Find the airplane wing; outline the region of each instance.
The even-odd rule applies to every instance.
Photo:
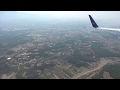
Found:
[[[92,17],[93,16],[89,15],[90,20],[93,27],[97,29],[108,30],[116,31],[120,31],[120,29],[116,28],[109,28],[99,27]]]

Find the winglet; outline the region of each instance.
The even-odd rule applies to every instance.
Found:
[[[93,27],[96,28],[98,28],[99,27],[94,20],[90,14],[89,17]]]

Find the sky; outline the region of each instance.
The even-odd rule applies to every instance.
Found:
[[[17,11],[19,12],[32,14],[37,15],[47,15],[51,17],[52,15],[52,17],[63,18],[67,18],[82,19],[88,19],[88,15],[91,15],[95,18],[99,20],[101,19],[110,20],[120,20],[120,11]]]
[[[98,25],[108,25],[106,24],[111,25],[115,25],[120,26],[120,11],[16,11],[15,13],[15,10],[13,14],[12,11],[8,11],[10,12],[6,11],[9,13],[4,13],[4,15],[1,11],[0,16],[0,21],[4,21],[8,19],[9,21],[9,19],[15,21],[23,20],[32,21],[32,20],[37,21],[35,20],[40,21],[48,21],[48,19],[51,23],[52,19],[54,21],[60,22],[60,20],[63,21],[67,20],[70,21],[74,21],[72,20],[77,21],[75,20],[81,21],[84,25],[84,22],[86,22],[90,24],[90,21],[88,15],[91,15],[94,19]],[[17,12],[19,13],[16,13]]]

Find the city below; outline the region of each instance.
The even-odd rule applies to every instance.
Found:
[[[114,31],[107,31],[97,30],[93,28],[92,27],[90,23],[88,23],[80,24],[83,22],[73,21],[68,22],[62,21],[61,22],[61,23],[56,22],[46,23],[41,23],[37,24],[30,22],[26,24],[25,25],[26,21],[20,24],[18,24],[16,20],[15,23],[11,22],[11,24],[9,23],[5,23],[0,25],[0,78],[3,79],[116,79],[120,78],[120,32]]]

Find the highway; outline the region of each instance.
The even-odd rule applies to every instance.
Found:
[[[73,76],[71,79],[77,79],[87,74],[91,73],[100,69],[104,66],[109,63],[113,63],[113,61],[109,59],[101,58],[100,62],[99,62],[98,66],[90,70],[79,73]]]

